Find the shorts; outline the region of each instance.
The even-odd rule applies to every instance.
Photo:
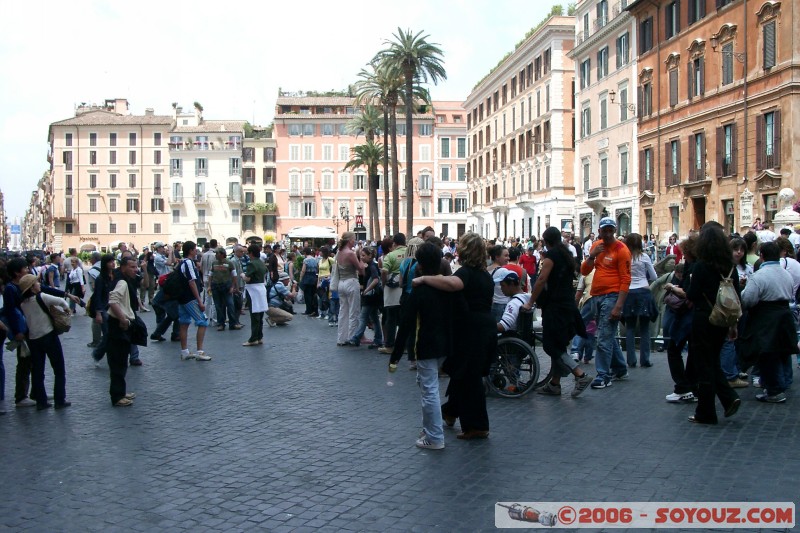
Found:
[[[179,305],[179,324],[191,324],[193,320],[197,327],[208,327],[208,319],[205,314],[201,312],[197,301],[193,300],[187,303]]]

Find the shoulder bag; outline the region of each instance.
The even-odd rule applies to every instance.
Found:
[[[53,305],[47,306],[44,302],[39,292],[35,297],[38,304],[50,319],[54,329],[57,335],[70,331],[71,327],[71,321],[72,315],[70,311],[65,311],[60,307]]]

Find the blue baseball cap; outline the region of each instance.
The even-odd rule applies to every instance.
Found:
[[[599,229],[601,229],[605,227],[612,227],[616,228],[616,223],[614,219],[610,217],[603,217],[599,222]]]

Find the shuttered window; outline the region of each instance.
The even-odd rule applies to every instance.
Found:
[[[776,65],[776,22],[773,20],[763,25],[764,67],[765,70],[773,67]]]
[[[670,106],[675,107],[678,103],[678,68],[669,71],[669,94]]]
[[[733,82],[733,64],[734,56],[733,43],[728,43],[722,47],[722,85],[726,85]]]

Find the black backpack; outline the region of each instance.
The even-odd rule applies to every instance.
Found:
[[[167,299],[174,299],[179,300],[186,295],[189,290],[189,286],[188,281],[181,271],[181,267],[183,263],[182,263],[167,276],[162,287],[164,294]]]

